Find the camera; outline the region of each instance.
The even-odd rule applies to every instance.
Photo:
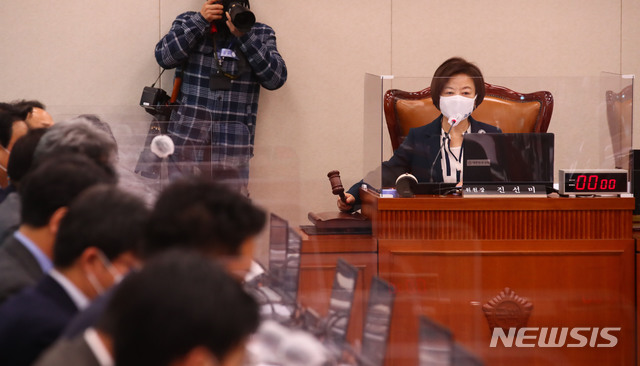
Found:
[[[248,32],[256,22],[255,16],[248,8],[244,6],[243,2],[231,0],[232,1],[224,1],[225,11],[229,13],[231,19],[230,19],[234,26],[240,31],[244,33]]]
[[[141,97],[140,104],[147,112],[154,116],[163,115],[167,114],[168,109],[168,103],[170,99],[166,92],[162,89],[157,88],[153,87],[144,87]]]

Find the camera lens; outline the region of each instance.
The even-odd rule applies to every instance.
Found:
[[[241,3],[237,2],[232,2],[229,7],[229,12],[233,25],[240,31],[245,33],[249,31],[256,21],[255,15],[248,9],[244,7]]]

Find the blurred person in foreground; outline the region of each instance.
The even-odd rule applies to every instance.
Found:
[[[46,111],[46,107],[42,102],[35,100],[19,100],[11,103],[13,106],[20,114],[30,129],[48,128],[54,125],[54,121],[50,114]]]
[[[117,178],[113,164],[117,158],[117,147],[113,138],[106,133],[94,127],[87,121],[78,120],[59,123],[47,129],[46,133],[40,138],[33,154],[32,169],[40,171],[32,178],[32,171],[26,175],[20,191],[21,201],[21,214],[20,225],[17,231],[7,237],[0,249],[0,304],[8,297],[25,287],[33,284],[52,267],[51,261],[54,240],[60,221],[66,212],[66,207],[77,195],[90,186],[99,183],[117,183]]]
[[[260,208],[254,205],[248,198],[224,185],[207,180],[193,178],[174,182],[161,193],[151,213],[145,232],[145,242],[142,252],[142,257],[145,261],[165,251],[178,248],[195,251],[212,261],[219,263],[241,282],[251,267],[257,238],[263,229],[266,222],[266,213]],[[113,291],[109,291],[95,301],[89,308],[78,315],[69,325],[63,334],[67,338],[76,337],[95,324],[102,313]]]
[[[0,104],[0,187],[5,190],[9,184],[9,180],[7,170],[8,163],[11,151],[15,143],[18,139],[26,134],[28,130],[28,126],[18,112],[10,105],[2,103],[4,104]]]
[[[21,207],[19,189],[21,181],[31,168],[35,149],[41,137],[46,131],[46,129],[41,128],[29,130],[26,135],[17,140],[10,156],[7,169],[8,175],[10,179],[9,186],[2,192],[7,195],[0,203],[0,244],[5,240],[7,236],[13,234],[20,224],[20,215]]]
[[[53,266],[54,243],[59,230],[61,221],[66,214],[70,203],[84,190],[99,183],[115,184],[115,177],[83,154],[68,154],[53,155],[41,162],[21,180],[20,187],[21,213],[20,225],[14,233],[8,236],[0,247],[0,304],[26,287],[35,285]]]
[[[55,341],[75,314],[88,306],[90,302],[119,281],[132,269],[137,267],[144,227],[148,219],[149,211],[141,200],[111,185],[99,185],[88,189],[74,200],[61,222],[53,249],[53,269],[33,287],[25,290],[8,300],[0,309],[0,365],[31,365],[40,354]]]
[[[134,366],[193,366],[204,365],[237,366],[243,365],[246,344],[250,336],[258,328],[259,318],[257,303],[242,288],[239,282],[230,275],[226,269],[193,251],[170,250],[148,261],[142,270],[130,274],[115,290],[97,326],[86,330],[81,337],[60,342],[37,362],[35,366],[59,366],[72,364],[76,366],[103,365]]]

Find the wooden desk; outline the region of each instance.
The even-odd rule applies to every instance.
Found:
[[[387,352],[387,365],[417,365],[417,316],[427,315],[451,329],[456,339],[491,365],[624,365],[636,363],[636,343],[635,246],[632,234],[632,211],[635,203],[632,198],[498,198],[423,197],[408,199],[379,198],[370,192],[361,192],[364,214],[372,219],[374,237],[378,238],[380,276],[397,286],[397,296],[393,313],[389,346]],[[584,347],[530,348],[504,347],[500,342],[496,348],[490,347],[491,332],[482,307],[506,289],[510,288],[518,297],[510,301],[527,301],[533,306],[525,326],[538,328],[619,327],[621,331],[613,333],[619,342],[612,348]],[[502,314],[503,320],[509,320],[510,314]],[[567,344],[579,342],[568,338]],[[596,342],[607,343],[601,337]]]

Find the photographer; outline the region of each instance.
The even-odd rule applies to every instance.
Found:
[[[287,76],[286,66],[276,47],[275,31],[265,24],[254,23],[255,18],[249,9],[249,0],[206,0],[199,12],[186,12],[176,18],[170,30],[156,45],[155,56],[158,64],[164,68],[178,68],[175,74],[183,77],[177,100],[178,104],[171,114],[168,132],[176,146],[176,152],[172,155],[169,173],[171,179],[183,175],[203,175],[229,168],[237,170],[245,189],[248,183],[249,161],[253,151],[260,86],[270,90],[278,89],[285,83]]]

